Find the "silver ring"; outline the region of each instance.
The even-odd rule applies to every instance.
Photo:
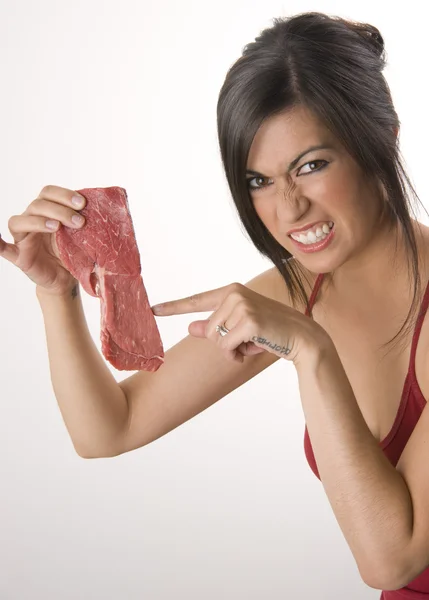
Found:
[[[216,332],[218,332],[221,336],[225,336],[230,330],[227,328],[226,328],[225,324],[218,326],[217,324],[216,328]]]

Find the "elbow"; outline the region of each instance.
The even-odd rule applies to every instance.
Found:
[[[391,577],[385,577],[378,573],[379,574],[374,574],[370,577],[362,577],[363,581],[367,586],[377,590],[392,591],[400,589],[405,586],[401,584],[397,583],[397,580]]]
[[[109,453],[105,452],[101,453],[80,452],[76,452],[80,458],[90,460],[88,459],[93,459],[112,458],[118,456],[118,454],[114,453]]]
[[[377,590],[394,591],[401,589],[407,585],[413,578],[410,573],[397,565],[387,564],[384,563],[376,568],[368,569],[364,572],[360,571],[362,579],[366,585]]]
[[[76,449],[76,452],[79,457],[80,458],[85,459],[89,459],[102,458],[102,456],[97,455],[86,452],[77,451]]]
[[[94,459],[111,458],[119,456],[122,452],[118,450],[118,448],[111,446],[105,447],[101,447],[85,448],[75,445],[74,446],[75,452],[80,458],[85,459]]]
[[[80,458],[85,459],[89,459],[102,458],[102,457],[99,453],[91,452],[85,449],[78,448],[75,446],[74,448],[76,453],[79,457]]]
[[[385,577],[383,572],[379,570],[374,570],[374,569],[370,572],[365,572],[360,569],[359,570],[360,575],[363,581],[367,586],[377,590],[385,590],[386,586],[385,584],[387,580]]]
[[[418,557],[415,562],[410,565],[402,565],[394,571],[390,570],[389,576],[385,578],[385,585],[382,589],[389,591],[399,590],[407,586],[423,573],[429,567],[429,563],[427,558]]]
[[[75,452],[80,458],[87,459],[91,459],[114,458],[126,452],[124,436],[119,434],[117,431],[115,434],[103,436],[103,439],[93,440],[89,441],[79,440],[71,438]]]
[[[390,591],[394,591],[402,588],[407,584],[394,577],[388,576],[389,577],[382,576],[379,572],[378,574],[374,574],[370,577],[364,577],[362,578],[364,582],[367,586],[377,590]]]

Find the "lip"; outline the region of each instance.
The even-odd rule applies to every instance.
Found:
[[[315,222],[311,223],[299,228],[295,228],[288,231],[286,235],[290,236],[293,233],[297,233],[305,231],[312,228],[313,227],[318,224],[322,223],[326,223],[330,221],[327,221],[320,220]]]
[[[303,244],[291,238],[292,241],[299,251],[307,254],[312,253],[318,252],[323,250],[331,244],[333,239],[335,235],[335,224],[331,229],[329,234],[325,238],[320,241],[316,242],[313,244]]]

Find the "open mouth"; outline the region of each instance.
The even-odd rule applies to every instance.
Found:
[[[297,248],[303,252],[316,252],[325,249],[332,240],[334,236],[335,226],[334,222],[330,221],[328,225],[327,223],[320,227],[319,227],[305,235],[301,234],[290,234],[289,237]]]
[[[299,243],[305,245],[312,245],[321,241],[328,237],[330,232],[334,226],[334,222],[330,221],[310,230],[307,234],[297,232],[289,235],[290,238]]]

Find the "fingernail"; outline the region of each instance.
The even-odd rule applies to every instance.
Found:
[[[55,220],[47,220],[46,223],[46,227],[54,230],[58,228],[59,222]]]
[[[156,305],[152,306],[152,310],[154,314],[158,314],[158,315],[162,313],[162,309],[163,305],[161,304]]]
[[[72,204],[77,207],[83,206],[84,202],[84,198],[82,196],[78,195],[74,195],[72,198]]]
[[[76,225],[80,225],[83,223],[84,219],[81,215],[73,215],[72,218],[72,222]]]

